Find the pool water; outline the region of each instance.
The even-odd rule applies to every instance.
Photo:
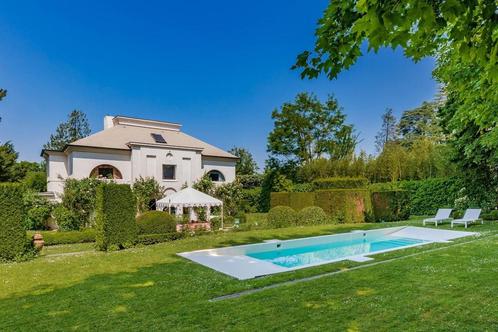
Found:
[[[246,255],[256,259],[262,260],[284,267],[290,268],[313,264],[317,264],[325,262],[353,256],[359,256],[389,250],[396,248],[406,247],[428,242],[423,240],[385,235],[380,235],[382,236],[358,238],[350,240],[337,241],[291,248],[278,249],[266,251],[247,253]]]

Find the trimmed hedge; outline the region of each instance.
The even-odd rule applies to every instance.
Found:
[[[171,233],[157,234],[143,234],[138,236],[138,243],[146,245],[149,245],[158,243],[167,242],[182,238],[185,235],[177,231],[173,233],[169,232]]]
[[[0,184],[0,260],[12,260],[21,256],[26,252],[27,240],[26,230],[23,225],[26,212],[22,203],[24,190],[22,186],[18,184]]]
[[[277,206],[290,206],[290,196],[294,193],[286,192],[272,192],[270,195],[270,207],[273,208]]]
[[[368,179],[364,177],[333,177],[329,178],[320,178],[313,181],[314,188],[317,190],[324,189],[345,189],[362,188],[366,188],[368,184]]]
[[[137,240],[137,228],[135,219],[136,209],[136,201],[129,185],[110,183],[103,183],[97,188],[96,195],[96,246],[98,250],[113,250],[125,248],[133,245]]]
[[[410,215],[410,192],[403,190],[393,190],[389,191],[372,192],[373,213],[376,221],[382,221],[386,222],[404,220],[408,219]]]
[[[148,234],[160,234],[176,232],[176,220],[173,216],[166,212],[160,211],[146,211],[136,219],[137,223],[138,233],[139,235]]]
[[[297,221],[297,214],[295,210],[290,207],[286,206],[276,206],[269,211],[267,215],[267,222],[269,227],[276,228],[287,227],[295,225]]]
[[[337,189],[333,190],[321,190],[311,193],[271,193],[271,207],[282,206],[288,206],[297,211],[309,206],[316,206],[322,208],[331,218],[340,223],[358,223],[367,221],[365,217],[371,214],[372,209],[370,193],[367,189]]]
[[[43,237],[46,246],[59,245],[63,244],[84,243],[88,243],[95,242],[95,230],[88,228],[78,231],[29,231],[27,236],[31,236],[36,233],[40,233]]]
[[[330,219],[322,208],[315,206],[309,206],[305,208],[298,212],[297,221],[297,225],[315,225],[324,224],[328,223]]]
[[[339,223],[361,223],[367,221],[365,216],[371,213],[372,208],[370,196],[370,192],[365,189],[337,189],[335,190],[322,190],[315,192],[315,205],[320,207],[329,215]]]

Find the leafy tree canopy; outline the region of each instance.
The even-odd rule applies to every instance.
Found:
[[[68,120],[66,122],[60,123],[56,130],[55,134],[51,134],[49,141],[44,145],[44,149],[53,150],[62,150],[66,145],[79,139],[83,138],[87,136],[91,133],[90,127],[85,113],[81,111],[77,110],[73,110],[68,116]]]
[[[330,2],[318,24],[314,51],[306,51],[300,54],[294,67],[302,69],[301,76],[311,78],[317,77],[322,72],[332,79],[336,77],[342,70],[351,67],[362,54],[361,47],[366,40],[369,50],[377,50],[382,47],[402,47],[408,57],[417,60],[427,56],[440,56],[443,46],[451,46],[463,63],[479,65],[483,70],[483,76],[490,81],[498,82],[498,40],[497,36],[498,16],[496,0],[469,1],[449,0],[438,1],[424,0],[397,1],[393,0],[380,1],[376,0],[339,0]]]
[[[442,138],[441,133],[441,129],[438,123],[438,116],[437,118],[438,107],[436,102],[423,102],[421,106],[411,110],[404,111],[398,124],[399,132],[403,137],[403,139],[406,143],[411,144],[413,140],[421,137],[425,137],[440,141]]]
[[[251,175],[255,174],[258,169],[257,163],[255,161],[251,153],[247,149],[239,147],[234,147],[228,151],[228,152],[238,157],[239,159],[236,164],[236,171],[237,175]]]
[[[314,95],[306,93],[299,93],[293,102],[284,103],[280,109],[275,109],[272,114],[274,121],[274,128],[269,135],[267,150],[274,156],[280,156],[301,163],[306,163],[326,155],[338,159],[350,156],[356,145],[357,139],[352,126],[344,124],[345,116],[335,97],[331,96],[323,103]]]

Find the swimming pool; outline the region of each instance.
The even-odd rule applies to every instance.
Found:
[[[349,260],[361,262],[372,260],[371,255],[438,242],[445,242],[465,236],[475,235],[477,233],[416,227],[410,226],[406,227],[395,227],[364,231],[359,230],[341,234],[328,235],[288,240],[270,240],[260,243],[222,248],[193,251],[177,254],[185,258],[241,280],[272,274],[291,271],[298,269],[345,260]]]
[[[291,268],[306,265],[314,265],[319,263],[333,261],[342,258],[368,254],[426,243],[428,241],[410,238],[385,235],[369,236],[366,235],[359,238],[353,238],[349,240],[335,241],[324,243],[307,245],[300,247],[296,247],[283,249],[277,248],[274,250],[248,253],[247,256],[269,262],[284,267]]]

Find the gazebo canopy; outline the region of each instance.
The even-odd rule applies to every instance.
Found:
[[[222,206],[223,202],[222,201],[190,187],[188,187],[180,191],[165,197],[161,199],[156,202],[156,207],[161,210],[170,207],[207,207]]]

